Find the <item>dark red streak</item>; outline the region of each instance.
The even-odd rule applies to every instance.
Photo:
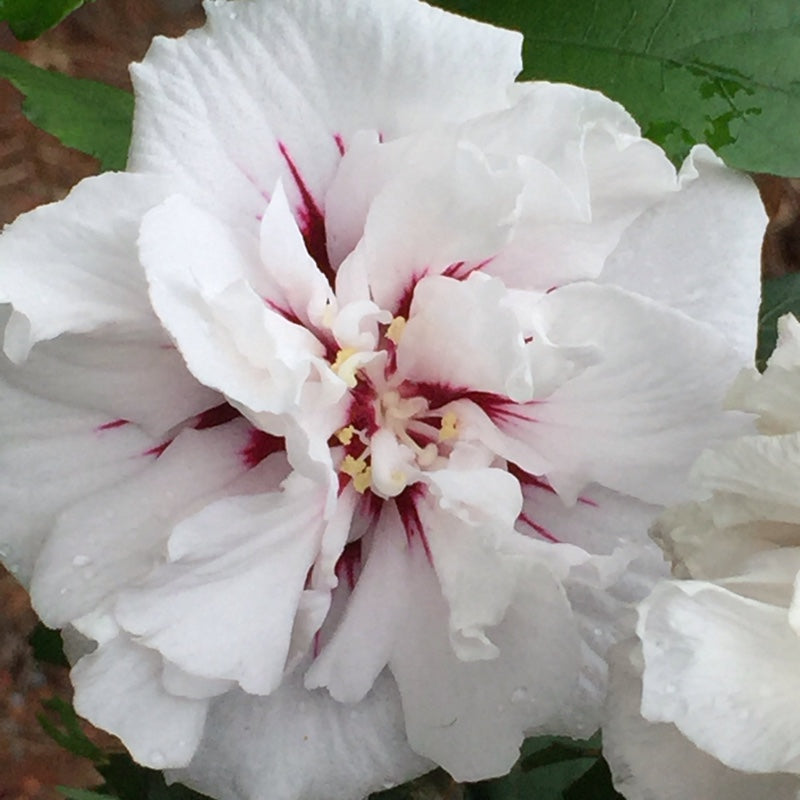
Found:
[[[294,180],[302,200],[302,207],[297,210],[300,224],[307,250],[332,288],[335,283],[335,273],[331,265],[327,250],[327,237],[324,216],[308,189],[300,173],[283,143],[279,141],[278,146]]]

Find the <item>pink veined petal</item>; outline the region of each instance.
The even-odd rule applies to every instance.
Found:
[[[260,257],[265,274],[275,285],[275,294],[265,294],[264,299],[275,309],[290,319],[300,320],[305,325],[320,325],[326,306],[333,301],[333,294],[325,276],[308,253],[297,224],[291,213],[283,186],[279,182],[261,220],[260,239]]]
[[[564,287],[547,295],[540,304],[549,339],[557,344],[597,346],[599,362],[578,374],[536,406],[536,422],[518,423],[512,418],[501,428],[554,459],[554,468],[546,476],[562,496],[574,500],[585,484],[593,481],[651,503],[671,503],[687,498],[687,468],[702,450],[729,432],[742,430],[742,418],[719,413],[723,391],[741,365],[741,354],[708,327],[682,314],[616,288],[583,283]],[[684,348],[691,342],[691,356]]]
[[[427,275],[450,274],[467,275],[479,269],[507,243],[516,221],[518,201],[523,185],[516,163],[495,165],[472,143],[460,140],[451,132],[436,132],[414,140],[382,144],[361,139],[356,152],[343,158],[342,167],[330,188],[327,203],[338,206],[332,213],[335,259],[345,259],[336,278],[339,297],[354,281],[350,273],[364,273],[369,283],[370,295],[380,307],[406,317],[416,282]]]
[[[310,691],[303,686],[301,669],[285,678],[278,689],[267,697],[255,697],[236,690],[212,703],[204,735],[194,759],[185,769],[168,772],[168,776],[202,792],[226,800],[292,800],[301,797],[305,800],[360,800],[371,793],[402,783],[433,768],[434,764],[411,751],[406,740],[402,712],[396,686],[387,671],[380,675],[366,697],[359,703],[338,703],[324,690]]]
[[[40,207],[22,216],[4,230],[0,242],[0,261],[4,265],[0,282],[0,303],[11,303],[14,310],[5,335],[4,349],[9,358],[18,363],[24,360],[35,342],[51,339],[65,332],[82,333],[113,323],[117,328],[152,333],[157,331],[158,324],[149,306],[143,271],[139,263],[136,246],[139,224],[144,213],[164,199],[165,187],[160,178],[153,176],[108,173],[81,181],[62,202]]]
[[[120,420],[136,424],[152,436],[163,436],[177,425],[221,403],[222,399],[218,392],[199,383],[188,370],[180,354],[161,331],[154,337],[131,336],[106,330],[81,336],[65,334],[52,341],[38,343],[22,366],[16,369],[3,370],[7,381],[27,392],[103,415],[106,423]]]
[[[29,584],[34,564],[58,514],[72,504],[122,480],[131,480],[147,463],[134,457],[155,443],[132,424],[103,429],[107,417],[22,391],[0,381],[0,474],[0,559],[25,586]]]
[[[248,470],[243,454],[248,442],[248,427],[241,421],[204,431],[186,430],[159,457],[142,450],[133,464],[139,471],[124,481],[87,495],[61,512],[38,558],[31,587],[34,608],[47,624],[57,627],[86,614],[110,600],[125,586],[144,577],[163,556],[164,547],[173,525],[202,504],[226,492],[226,486]]]
[[[255,412],[282,413],[293,408],[314,364],[320,361],[325,349],[310,332],[272,311],[247,280],[248,265],[259,256],[244,238],[233,236],[219,221],[176,195],[147,215],[142,226],[140,250],[147,274],[153,306],[184,357],[190,370],[201,382],[222,392],[229,398]],[[340,384],[342,394],[345,386],[331,373],[330,380]]]
[[[77,712],[99,726],[122,738],[135,760],[154,769],[185,766],[191,759],[202,736],[208,705],[208,699],[193,699],[172,695],[162,687],[160,677],[162,665],[159,654],[121,636],[79,660],[72,670],[71,677],[75,690],[74,704]]]
[[[138,105],[129,165],[133,170],[169,173],[177,190],[192,195],[208,208],[220,209],[235,226],[256,220],[278,178],[282,177],[299,219],[322,206],[324,190],[352,134],[365,128],[380,131],[386,140],[444,121],[457,121],[507,104],[507,88],[521,68],[519,34],[487,26],[408,0],[384,0],[379,9],[368,0],[299,0],[252,0],[243,4],[206,3],[207,25],[176,40],[156,38],[143,62],[132,69]]]
[[[408,591],[410,563],[407,553],[406,535],[394,503],[384,505],[379,522],[362,555],[363,568],[332,637],[305,673],[305,686],[310,689],[326,687],[334,699],[342,703],[359,702],[365,697],[387,663],[394,648],[401,618],[415,601]]]
[[[600,280],[652,298],[714,328],[724,336],[745,362],[751,360],[755,351],[761,276],[757,267],[766,217],[757,189],[749,177],[729,169],[706,147],[698,146],[691,151],[679,174],[679,191],[669,195],[639,218],[625,233],[607,262]],[[724,202],[726,212],[710,219],[706,210]]]
[[[521,333],[514,317],[503,310],[504,288],[499,281],[476,276],[463,282],[440,276],[423,279],[417,286],[411,306],[410,314],[397,350],[398,373],[404,377],[419,382],[496,393],[522,401],[529,399],[533,391],[533,383]]]
[[[325,496],[307,480],[294,475],[282,491],[220,500],[178,524],[168,542],[168,560],[136,587],[123,592],[115,605],[115,616],[124,629],[186,671],[204,677],[234,680],[250,694],[269,694],[280,685],[289,649],[293,622],[306,579],[320,545]],[[242,612],[243,608],[255,611],[252,615]]]

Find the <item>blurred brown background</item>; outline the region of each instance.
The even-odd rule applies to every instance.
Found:
[[[61,797],[54,786],[88,787],[97,783],[97,776],[87,761],[71,757],[43,733],[36,718],[42,698],[54,695],[70,696],[65,670],[39,666],[33,661],[25,639],[36,622],[25,595],[12,578],[0,569],[0,800],[54,800]],[[203,22],[199,0],[98,0],[83,7],[55,29],[32,42],[18,43],[6,26],[0,25],[0,48],[20,55],[39,66],[55,68],[71,75],[101,80],[123,88],[130,88],[127,63],[142,58],[154,34],[176,35]],[[21,95],[0,78],[0,226],[21,213],[43,203],[62,198],[76,181],[99,170],[95,159],[61,146],[55,138],[33,127],[21,113]],[[771,219],[763,249],[764,274],[775,276],[797,270],[800,263],[800,182],[763,176],[755,176]]]

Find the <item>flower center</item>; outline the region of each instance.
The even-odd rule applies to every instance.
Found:
[[[395,351],[406,324],[404,317],[395,317],[386,328],[382,337],[384,346],[376,352],[364,352],[348,346],[339,350],[331,365],[332,370],[351,388],[351,404],[348,424],[337,431],[331,444],[343,444],[344,455],[339,465],[339,473],[344,481],[350,481],[358,493],[370,492],[384,499],[397,496],[408,486],[417,482],[422,471],[443,467],[459,435],[457,418],[454,413],[432,409],[429,400],[418,393],[413,383],[402,380],[395,374]]]

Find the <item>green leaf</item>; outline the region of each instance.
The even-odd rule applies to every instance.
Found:
[[[515,768],[507,776],[470,785],[467,790],[466,800],[562,800],[565,791],[597,762],[599,751],[599,736],[587,741],[576,741],[563,737],[548,737],[529,738],[522,747],[522,757]]]
[[[800,3],[783,0],[570,0],[438,0],[440,6],[524,32],[524,77],[569,82],[600,90],[627,106],[647,135],[661,144],[675,161],[681,160],[693,142],[708,142],[730,165],[748,170],[795,176],[800,173]]]
[[[762,288],[762,297],[759,315],[758,344],[756,362],[759,369],[763,371],[767,361],[775,347],[777,338],[777,320],[786,313],[793,313],[800,319],[800,273],[794,273],[784,276],[764,281]]]
[[[67,800],[116,800],[118,799],[110,795],[104,794],[89,790],[83,789],[58,786],[57,789]]]
[[[0,21],[8,21],[12,31],[17,38],[25,40],[35,38],[58,23],[70,13],[83,5],[86,0],[0,0]]]
[[[75,755],[89,759],[99,764],[106,758],[101,749],[91,742],[81,728],[80,720],[71,705],[62,699],[56,697],[43,701],[42,705],[51,715],[37,714],[38,721],[47,734],[59,745]]]
[[[0,51],[0,77],[5,77],[26,96],[22,109],[32,123],[57,137],[62,143],[98,158],[103,169],[124,169],[131,132],[133,109],[133,98],[131,94],[99,82],[74,78],[39,68],[12,54]]]
[[[64,654],[63,643],[59,631],[51,629],[39,622],[28,637],[28,643],[31,645],[35,659],[40,662],[68,668],[69,664]]]
[[[119,800],[211,800],[211,799],[180,784],[167,785],[162,772],[137,765],[127,753],[115,753],[109,755],[105,763],[96,767],[104,780],[104,784],[100,787],[100,791],[110,793]]]
[[[563,800],[626,800],[623,796],[614,789],[610,771],[605,760],[601,758],[587,771],[566,790],[563,796]]]

